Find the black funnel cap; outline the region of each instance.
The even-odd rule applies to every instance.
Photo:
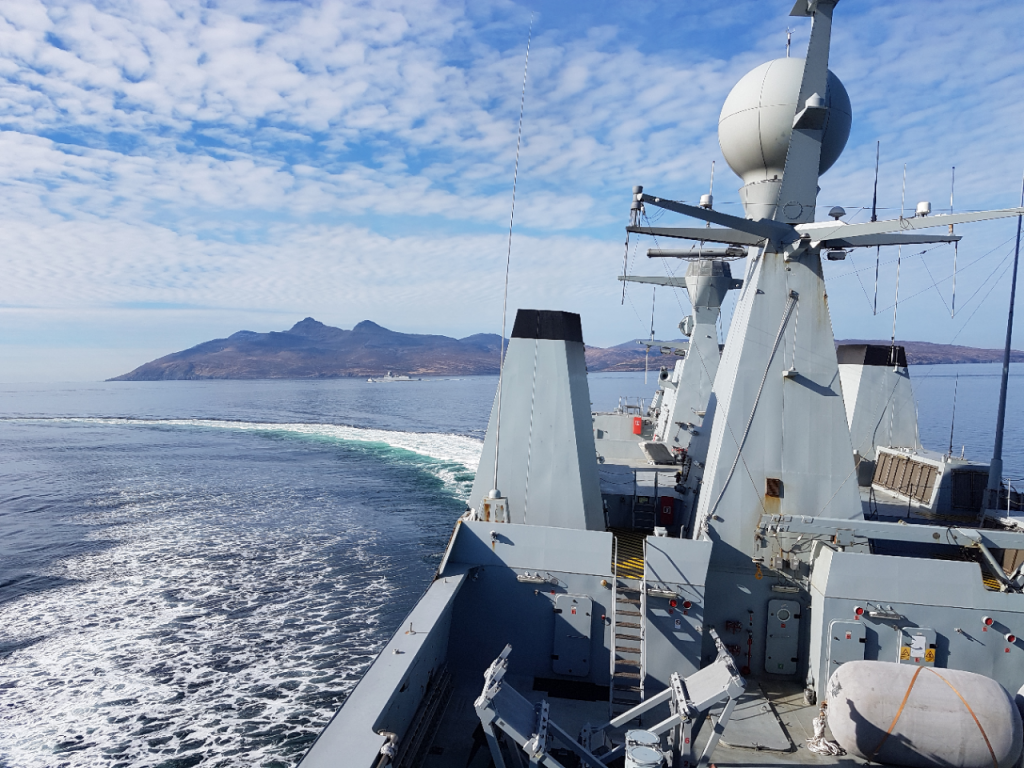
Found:
[[[583,343],[581,320],[578,314],[561,311],[521,309],[517,312],[511,338],[540,339],[562,341],[571,341]]]

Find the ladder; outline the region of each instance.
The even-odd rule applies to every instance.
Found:
[[[613,717],[636,706],[644,700],[644,683],[646,668],[646,619],[645,536],[617,531],[614,535],[612,573],[612,626],[610,652],[609,716]]]

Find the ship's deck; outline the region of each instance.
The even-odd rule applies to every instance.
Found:
[[[813,721],[819,711],[817,705],[806,705],[802,687],[796,682],[760,682],[750,680],[746,694],[737,706],[712,757],[712,763],[719,768],[756,768],[761,766],[808,765],[830,765],[841,766],[866,765],[864,761],[849,756],[831,757],[817,755],[807,749],[806,742],[813,734]],[[422,763],[423,768],[490,768],[494,765],[474,708],[474,701],[480,695],[481,684],[476,679],[463,678],[454,681],[454,690],[447,708]],[[599,724],[608,721],[608,705],[606,700],[591,701],[555,696],[542,690],[534,690],[535,680],[509,674],[504,680],[532,702],[546,698],[550,706],[550,718],[570,733],[577,734],[586,723]],[[695,755],[698,757],[713,729],[704,726],[696,741]],[[642,724],[649,726],[667,716],[667,709],[663,712],[655,710]],[[611,766],[622,766],[622,758],[612,762]],[[641,727],[636,722],[630,728]],[[574,764],[569,759],[564,765]]]

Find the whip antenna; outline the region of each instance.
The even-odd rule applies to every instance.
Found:
[[[495,438],[494,473],[494,479],[491,494],[494,499],[500,497],[497,486],[500,437],[501,406],[504,360],[504,343],[506,330],[508,286],[515,202],[521,142],[530,46],[532,41],[532,26],[533,16],[531,16],[525,60],[517,141],[512,196],[504,285],[502,323],[502,330],[500,340],[500,359]]]
[[[650,335],[645,357],[645,386],[647,385],[648,367],[650,351],[655,335],[654,325],[656,292],[656,286],[652,288],[652,307],[651,322]]]
[[[1010,292],[1010,301],[1002,367],[995,439],[987,486],[987,500],[980,515],[984,515],[984,509],[995,509],[998,505],[1000,491],[1002,483],[1002,472],[1003,466],[1002,455],[1005,421],[1007,389],[1011,351],[1012,331],[1022,224],[1022,217],[1018,215],[1017,228]],[[1022,179],[1021,198],[1021,207],[1024,208],[1024,179]],[[1009,503],[1010,489],[1008,484],[1007,490]]]
[[[952,457],[955,420],[955,415],[958,384],[958,371],[956,375],[953,397],[953,400],[950,431],[949,448],[948,455]]]
[[[871,222],[877,222],[877,192],[879,165],[880,140],[876,142],[876,161],[872,207]],[[880,256],[880,246],[876,246],[876,265],[873,315],[877,315],[877,305],[878,283]]]
[[[895,300],[893,318],[893,324],[890,354],[890,362],[896,369],[895,342],[897,313],[898,308],[900,273],[902,250],[901,244],[898,251]],[[906,164],[905,162],[903,176],[903,188],[901,200],[901,208],[900,221],[904,219],[905,204],[906,172]]]
[[[951,316],[951,318],[955,317],[955,303],[956,281],[957,268],[958,246],[958,242],[954,240],[954,258],[952,278]],[[954,202],[955,167],[953,165],[951,177],[950,213],[953,214]],[[949,234],[954,235],[954,228],[951,223],[949,226]]]

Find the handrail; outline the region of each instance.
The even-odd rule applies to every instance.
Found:
[[[643,548],[642,552],[643,562],[643,569],[641,595],[640,600],[641,604],[640,609],[640,676],[639,685],[641,702],[645,697],[645,692],[644,685],[646,674],[646,634],[647,600],[646,560],[647,542],[646,535],[643,539]]]
[[[611,636],[609,645],[610,655],[609,700],[609,718],[614,717],[614,698],[616,663],[617,602],[618,574],[618,541],[617,537],[613,532],[612,590],[611,625]]]

